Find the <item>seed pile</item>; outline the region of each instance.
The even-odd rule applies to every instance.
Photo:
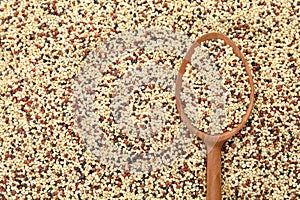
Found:
[[[113,198],[126,199],[205,199],[206,171],[205,155],[199,154],[204,148],[202,141],[195,139],[187,154],[177,159],[173,166],[143,174],[136,174],[111,169],[102,163],[97,161],[92,153],[86,149],[81,136],[77,132],[72,111],[73,85],[88,52],[94,50],[97,45],[119,33],[140,28],[153,27],[171,29],[190,37],[192,41],[202,34],[215,31],[225,34],[238,45],[251,67],[254,77],[256,102],[251,116],[245,128],[233,138],[225,144],[222,154],[222,189],[224,199],[299,199],[300,181],[299,175],[300,127],[299,107],[300,97],[300,66],[299,30],[300,8],[299,1],[232,1],[228,2],[206,1],[147,1],[49,1],[45,0],[13,1],[2,0],[0,4],[0,122],[0,199],[80,199],[109,199]],[[230,82],[236,83],[236,79],[229,75]],[[226,66],[222,77],[227,77]],[[217,59],[222,64],[227,62]],[[239,94],[234,94],[235,101]]]
[[[105,119],[100,121],[103,125],[103,129],[118,135],[121,130],[129,137],[128,139],[132,141],[133,147],[137,144],[136,148],[140,147],[142,141],[134,141],[138,139],[149,139],[154,141],[152,142],[162,142],[162,135],[167,140],[171,140],[170,135],[176,128],[180,122],[178,114],[176,112],[176,106],[174,96],[172,92],[173,84],[175,77],[175,73],[167,74],[171,70],[161,70],[155,62],[159,62],[160,61],[153,58],[159,56],[166,57],[163,53],[157,51],[154,55],[148,54],[147,60],[140,60],[138,64],[134,64],[130,59],[118,60],[117,62],[127,66],[123,75],[118,78],[111,76],[110,80],[115,80],[114,85],[110,84],[110,86],[117,89],[104,91],[102,89],[100,84],[98,89],[99,93],[96,97],[98,106],[97,104],[96,106],[101,118]],[[115,120],[114,124],[122,124],[122,126],[117,128],[112,124],[107,123],[112,114]],[[110,104],[105,103],[105,99],[110,94],[104,94],[108,92],[111,93]],[[157,137],[149,138],[148,134],[153,134]],[[102,112],[109,109],[111,114]],[[157,81],[163,81],[162,83],[157,83]],[[116,64],[114,67],[119,68]],[[164,132],[169,129],[168,133]],[[115,70],[111,70],[112,74]],[[162,72],[166,72],[161,76]],[[131,136],[127,134],[131,132]]]
[[[228,120],[226,122],[227,126],[227,130],[232,130],[233,126],[241,123],[242,117],[246,114],[246,110],[250,102],[250,91],[249,76],[246,74],[245,67],[241,59],[234,54],[233,49],[229,45],[225,45],[222,40],[218,40],[210,42],[213,44],[208,44],[210,50],[214,51],[212,56],[212,62],[216,63],[217,68],[219,68],[219,72],[223,82],[224,92],[226,91],[226,101],[227,103],[225,107],[226,111],[226,115]]]
[[[178,58],[183,57],[184,47],[189,40],[186,36],[178,34],[166,30],[146,29],[142,30],[131,31],[118,35],[114,38],[102,44],[87,56],[74,85],[74,109],[76,125],[79,129],[80,135],[89,150],[98,158],[100,162],[118,170],[127,170],[137,172],[153,171],[166,165],[171,165],[178,156],[183,155],[194,137],[181,121],[177,112],[175,100],[175,86],[176,72],[175,68],[179,65]],[[172,48],[171,56],[166,52]],[[99,82],[98,89],[94,90]],[[94,100],[98,103],[94,106]],[[96,97],[93,92],[97,92]],[[96,119],[100,117],[100,122]]]

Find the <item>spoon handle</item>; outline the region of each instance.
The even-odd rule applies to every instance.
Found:
[[[208,154],[207,157],[207,200],[221,200],[222,195],[221,188],[221,149],[222,145],[217,144],[211,147],[208,144],[207,147]]]

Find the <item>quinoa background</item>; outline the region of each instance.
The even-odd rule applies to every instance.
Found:
[[[252,114],[245,128],[225,144],[222,153],[222,185],[223,199],[300,199],[300,121],[299,117],[300,103],[300,50],[299,46],[300,18],[300,1],[255,1],[251,3],[247,1],[226,2],[222,1],[123,1],[29,1],[15,1],[1,0],[0,5],[0,174],[0,199],[7,199],[196,199],[205,199],[205,181],[206,166],[205,157],[197,157],[197,151],[204,148],[202,142],[195,138],[194,147],[186,158],[179,158],[173,167],[141,175],[111,171],[99,162],[86,150],[74,128],[71,110],[72,85],[78,69],[88,52],[101,42],[117,33],[150,26],[169,28],[187,35],[194,39],[205,33],[216,31],[226,35],[239,45],[254,74],[255,92],[256,100]]]

